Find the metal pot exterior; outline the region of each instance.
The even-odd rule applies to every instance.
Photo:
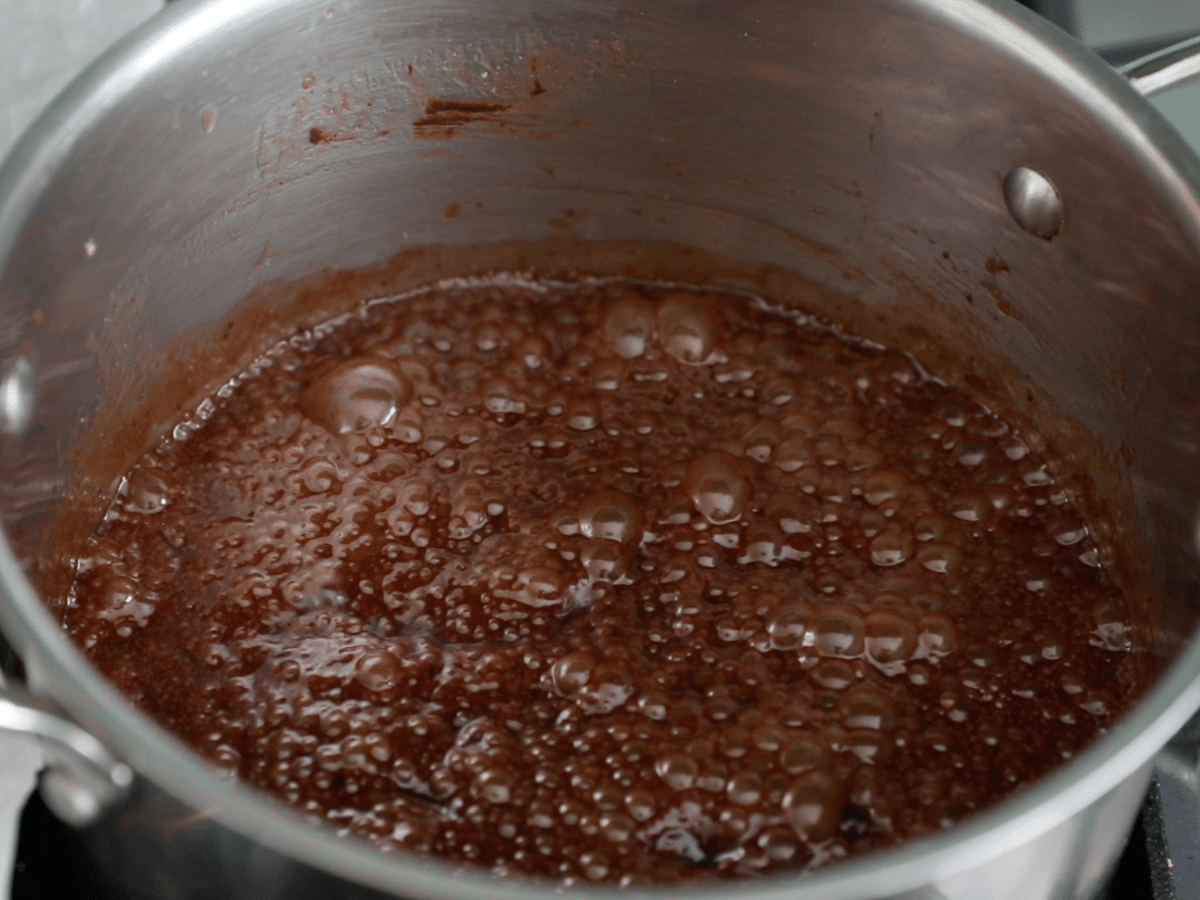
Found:
[[[540,889],[385,856],[312,827],[215,774],[119,698],[70,645],[37,595],[56,591],[44,567],[71,549],[50,545],[64,492],[76,485],[79,452],[122,469],[131,449],[104,441],[106,415],[137,406],[221,329],[247,295],[326,270],[377,266],[406,251],[396,287],[497,268],[560,267],[751,287],[844,323],[851,332],[913,351],[947,379],[998,385],[1015,416],[1032,423],[1107,497],[1149,625],[1137,634],[1143,666],[1162,674],[1157,687],[1105,740],[1040,784],[945,834],[809,876],[729,884],[724,896],[831,898],[1088,898],[1099,888],[1124,844],[1149,776],[1149,759],[1200,702],[1200,651],[1190,643],[1200,608],[1192,534],[1200,486],[1196,384],[1200,318],[1191,287],[1200,282],[1200,163],[1157,115],[1096,58],[1006,0],[745,0],[664,0],[649,7],[624,0],[330,0],[201,0],[174,5],[85,74],[0,168],[0,508],[8,541],[0,548],[0,624],[28,664],[30,679],[146,778],[122,825],[156,848],[130,866],[187,869],[175,846],[227,847],[232,881],[355,896],[354,882],[412,897],[530,897]],[[1019,165],[1048,177],[1066,207],[1060,228],[1050,241],[1020,228],[1006,207],[1004,180]],[[280,853],[347,879],[319,878]],[[275,312],[286,321],[303,314],[280,299]],[[169,819],[179,839],[155,844]],[[206,815],[191,820],[167,796]],[[104,479],[83,489],[102,500]]]

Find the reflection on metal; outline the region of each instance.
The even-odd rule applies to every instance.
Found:
[[[125,796],[133,782],[133,772],[128,766],[117,760],[91,735],[76,725],[47,710],[34,698],[10,686],[0,691],[0,730],[33,735],[41,741],[47,763],[41,786],[46,805],[68,824],[82,826],[93,822],[107,809]]]
[[[36,386],[33,367],[26,357],[18,357],[12,364],[8,372],[0,382],[0,430],[9,435],[19,435],[24,433],[32,418],[35,402]]]
[[[1004,181],[1005,200],[1014,219],[1023,229],[1035,235],[1049,240],[1060,232],[1064,219],[1064,209],[1062,200],[1054,186],[1042,175],[1028,167],[1018,166],[1009,172]]]
[[[1127,77],[1134,88],[1144,96],[1150,96],[1190,82],[1200,77],[1200,35],[1185,40],[1120,67],[1118,71]]]

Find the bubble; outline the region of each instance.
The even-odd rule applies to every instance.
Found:
[[[809,440],[799,436],[790,436],[785,438],[779,443],[772,460],[773,464],[781,470],[788,473],[794,472],[810,464],[813,458],[813,449]]]
[[[474,779],[471,785],[471,793],[486,802],[494,804],[505,804],[511,801],[516,782],[515,776],[506,769],[498,768],[489,768],[479,773]]]
[[[1063,654],[1063,647],[1062,642],[1055,637],[1044,633],[1034,634],[1033,640],[1043,658],[1047,660],[1055,660],[1061,658]]]
[[[993,666],[997,663],[998,657],[994,648],[986,644],[981,643],[977,643],[968,646],[965,651],[966,657],[975,665],[981,668],[988,668]]]
[[[999,445],[1009,459],[1015,461],[1020,460],[1029,454],[1029,448],[1021,438],[1015,435],[1010,435],[999,440]]]
[[[1085,682],[1078,676],[1071,673],[1062,674],[1060,681],[1063,691],[1070,695],[1077,695],[1082,693],[1087,687]]]
[[[600,406],[595,400],[588,398],[573,398],[565,410],[568,426],[572,429],[578,431],[592,431],[600,425]]]
[[[1035,460],[1027,458],[1021,462],[1019,469],[1023,480],[1027,485],[1035,487],[1048,486],[1054,484],[1054,480],[1044,463],[1040,463]]]
[[[168,506],[178,488],[175,478],[167,471],[158,467],[149,466],[135,468],[129,475],[125,485],[126,509],[131,512],[149,515],[159,513]]]
[[[587,543],[580,553],[580,559],[591,580],[613,583],[623,582],[626,575],[625,562],[619,546],[610,541],[595,541]]]
[[[528,334],[518,340],[511,346],[510,350],[529,370],[538,369],[552,361],[553,353],[548,341],[539,334]]]
[[[653,720],[660,721],[666,719],[670,701],[669,695],[664,691],[657,689],[650,689],[643,692],[636,702],[637,709],[644,715]]]
[[[766,723],[754,729],[752,736],[753,744],[760,749],[772,752],[778,750],[787,739],[787,734],[777,725],[770,723]]]
[[[898,472],[890,470],[883,470],[871,474],[865,481],[862,488],[864,499],[872,505],[877,506],[900,495],[904,490],[908,482],[907,478]]]
[[[592,382],[597,389],[613,391],[618,390],[625,376],[625,368],[620,359],[608,359],[595,362],[591,369]]]
[[[624,802],[627,810],[636,821],[643,822],[653,817],[656,811],[656,803],[655,796],[649,791],[635,787],[625,795]]]
[[[848,471],[857,472],[877,467],[883,463],[886,458],[883,452],[876,448],[868,446],[855,446],[847,455],[845,464]]]
[[[730,801],[739,805],[749,806],[758,802],[762,795],[762,777],[758,772],[746,769],[737,772],[728,779],[726,793]]]
[[[565,655],[557,660],[551,668],[551,676],[556,689],[565,696],[570,696],[587,684],[596,666],[596,661],[593,655],[585,651],[578,651]]]
[[[780,442],[782,435],[782,430],[778,423],[770,420],[763,420],[746,432],[743,442],[745,447],[745,454],[761,463],[765,463],[769,461],[776,445]]]
[[[490,412],[498,415],[507,414],[523,414],[526,409],[526,404],[514,397],[515,388],[511,381],[505,378],[491,378],[484,382],[481,388],[484,407]]]
[[[624,670],[610,663],[600,663],[592,672],[586,684],[580,687],[574,695],[575,702],[589,715],[606,714],[624,705],[634,692],[632,680]]]
[[[810,633],[806,640],[811,637],[813,646],[824,656],[852,658],[862,654],[864,647],[864,625],[862,620],[852,609],[843,607],[822,610],[814,615],[809,624]]]
[[[848,663],[839,659],[826,659],[817,664],[811,671],[811,677],[820,685],[832,690],[842,690],[854,683],[855,675],[853,667]]]
[[[845,751],[855,755],[864,763],[875,765],[879,764],[885,760],[889,754],[892,747],[891,741],[878,731],[865,729],[848,731],[844,740]]]
[[[605,337],[614,350],[622,357],[627,359],[642,356],[646,349],[647,344],[654,331],[656,319],[656,312],[653,304],[646,300],[635,298],[623,298],[611,304],[605,312],[603,325]]]
[[[495,322],[482,322],[475,326],[472,332],[472,340],[478,349],[486,352],[496,349],[500,343],[500,328]]]
[[[1083,540],[1088,534],[1088,528],[1076,517],[1068,515],[1061,515],[1053,518],[1049,524],[1050,532],[1058,544],[1062,546],[1071,546]]]
[[[96,615],[108,621],[118,621],[130,619],[139,627],[145,626],[154,610],[153,603],[145,602],[141,597],[142,592],[135,581],[127,576],[115,575],[107,579],[103,588],[100,608]],[[128,637],[131,632],[120,632],[122,637]]]
[[[954,545],[944,542],[931,542],[923,545],[917,552],[917,561],[928,570],[941,574],[949,573],[955,571],[962,562],[962,553]]]
[[[847,443],[852,443],[859,440],[866,434],[866,430],[859,422],[854,419],[842,417],[837,417],[829,420],[822,425],[819,432],[821,436],[832,437]]]
[[[866,635],[865,645],[867,653],[873,661],[891,664],[908,660],[917,648],[917,629],[900,613],[893,610],[877,610],[868,614],[864,623]]]
[[[990,447],[986,444],[981,442],[967,441],[959,445],[957,452],[957,457],[960,464],[970,467],[978,466],[990,458],[992,452]]]
[[[754,563],[770,566],[776,566],[783,553],[783,542],[782,537],[773,527],[765,525],[753,526],[747,531],[745,553],[737,559],[741,564]]]
[[[920,619],[917,626],[920,646],[933,655],[944,655],[953,651],[957,645],[957,630],[952,619],[941,613],[930,613]]]
[[[403,668],[399,660],[389,652],[385,651],[364,653],[358,660],[355,667],[355,678],[367,689],[374,692],[386,691],[396,686],[403,674]]]
[[[692,788],[699,773],[699,766],[696,760],[688,754],[681,752],[673,752],[660,757],[655,764],[655,771],[664,782],[674,790],[681,791]]]
[[[913,533],[917,540],[924,542],[941,539],[945,535],[947,524],[943,519],[937,516],[921,516],[914,526]]]
[[[906,535],[884,532],[873,539],[870,544],[870,553],[872,562],[876,565],[882,567],[888,567],[898,565],[906,561],[912,553],[912,539]]]
[[[561,570],[548,566],[533,566],[520,571],[511,590],[505,591],[496,590],[497,596],[505,596],[536,608],[559,605],[563,602],[566,588],[566,580]]]
[[[984,495],[976,493],[966,493],[957,495],[950,499],[949,506],[952,516],[963,521],[976,522],[984,520],[992,508],[990,500]]]
[[[378,357],[364,356],[345,360],[318,373],[301,393],[299,401],[301,412],[310,420],[336,435],[389,424],[400,409],[408,403],[413,393],[413,383],[388,360]]]
[[[697,510],[714,524],[723,524],[737,520],[743,515],[751,499],[752,487],[737,458],[722,450],[704,454],[694,459],[688,466],[684,476],[683,485]]]
[[[814,456],[819,464],[828,467],[840,466],[844,461],[845,451],[844,445],[840,441],[828,440],[817,441],[814,447]]]
[[[789,739],[781,748],[779,754],[780,765],[786,773],[794,775],[810,770],[826,768],[832,764],[832,755],[829,749],[819,738],[809,735],[799,735]]]
[[[1098,639],[1091,642],[1107,649],[1117,651],[1126,651],[1132,647],[1131,630],[1125,621],[1125,614],[1120,604],[1113,599],[1103,599],[1093,608],[1094,633]]]
[[[771,861],[777,863],[785,863],[792,859],[798,851],[800,846],[795,834],[788,827],[779,825],[766,828],[758,836],[755,842]]]
[[[629,816],[622,813],[609,812],[601,816],[599,823],[601,836],[610,841],[617,843],[627,841],[632,837],[636,827],[635,821]]]
[[[698,365],[709,361],[716,346],[720,325],[718,315],[705,304],[686,296],[665,298],[659,305],[657,317],[657,327],[660,338],[667,353],[685,364]]]
[[[597,491],[586,498],[580,506],[579,525],[580,531],[585,537],[627,544],[636,544],[641,540],[643,525],[642,508],[628,495],[618,491]]]
[[[888,731],[894,730],[897,724],[897,713],[894,702],[885,694],[873,688],[864,686],[851,689],[841,696],[840,705],[843,723],[849,728]]]
[[[845,788],[841,780],[828,770],[814,770],[802,774],[791,783],[782,800],[782,812],[789,825],[803,841],[820,842],[836,836],[845,804]]]
[[[798,602],[789,602],[776,607],[766,620],[765,626],[773,649],[784,650],[794,649],[802,644],[810,611],[808,607]]]

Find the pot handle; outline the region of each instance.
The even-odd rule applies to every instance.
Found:
[[[1200,34],[1147,55],[1117,68],[1118,73],[1124,75],[1142,96],[1148,97],[1200,78]]]
[[[134,780],[133,769],[111,755],[107,749],[88,732],[64,718],[28,692],[0,681],[0,731],[36,737],[41,745],[46,765],[40,780],[40,789],[47,806],[66,823],[79,827],[90,824],[129,793]]]

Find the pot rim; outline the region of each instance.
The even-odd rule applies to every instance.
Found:
[[[0,539],[0,625],[24,660],[34,685],[48,688],[63,707],[145,777],[197,810],[204,810],[229,827],[286,855],[360,884],[430,898],[528,898],[537,881],[498,880],[484,872],[465,872],[442,862],[384,854],[358,839],[339,839],[256,791],[220,777],[201,757],[130,704],[95,671],[44,608],[6,539]],[[714,894],[775,900],[802,895],[809,900],[896,895],[956,874],[1029,842],[1075,815],[1143,767],[1200,705],[1200,644],[1193,642],[1142,700],[1103,738],[1041,781],[947,831],[800,876],[783,875],[687,889],[694,895]],[[154,71],[188,48],[303,0],[189,0],[169,6],[119,42],[80,75],[23,136],[0,168],[0,259],[4,259],[39,194],[83,135]],[[895,0],[950,29],[984,36],[995,51],[1017,56],[1106,123],[1148,169],[1189,226],[1189,240],[1200,249],[1200,161],[1168,122],[1095,54],[1031,12],[1007,0]],[[620,891],[622,897],[679,894],[675,888]],[[616,889],[571,890],[576,896],[612,897]],[[556,8],[594,5],[593,0],[561,0]]]

